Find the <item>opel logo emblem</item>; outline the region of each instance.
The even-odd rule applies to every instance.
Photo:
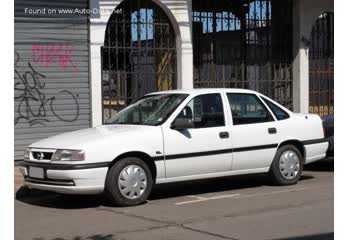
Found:
[[[37,154],[37,160],[42,160],[44,157],[44,153],[41,152]]]

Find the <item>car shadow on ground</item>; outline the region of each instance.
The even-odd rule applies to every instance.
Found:
[[[154,186],[151,195],[149,196],[149,200],[156,200],[167,199],[189,195],[196,195],[220,192],[243,189],[254,188],[265,186],[274,186],[266,174],[255,174],[253,175],[248,175],[225,177],[210,179],[171,183]],[[28,204],[50,208],[63,209],[76,209],[93,208],[101,206],[108,207],[113,207],[112,203],[103,195],[66,195],[37,190],[31,190],[31,192],[24,197],[19,197],[17,200]],[[333,161],[327,161],[318,162],[305,166],[305,172],[299,181],[306,181],[314,178],[311,172],[322,171],[334,171],[334,166]],[[280,186],[276,186],[277,189]]]
[[[263,186],[273,186],[266,175],[248,175],[244,176],[237,176],[213,179],[197,180],[193,181],[172,183],[155,186],[148,200],[155,200],[166,199],[190,195],[195,195],[220,192],[243,189],[260,187]],[[107,197],[103,195],[69,195],[37,190],[30,190],[28,195],[17,199],[17,200],[24,203],[37,206],[59,209],[74,209],[95,208],[100,206],[109,207],[113,206]],[[307,180],[314,177],[307,175],[301,177],[301,181]]]
[[[253,175],[247,175],[226,177],[220,178],[200,180],[163,184],[155,187],[151,194],[149,198],[150,200],[154,200],[170,198],[179,197],[189,195],[197,195],[220,192],[261,187],[266,186],[280,187],[273,184],[266,174],[255,174]],[[307,175],[303,175],[300,180],[301,181],[307,180],[313,178],[313,176]]]
[[[33,240],[124,240],[124,238],[119,238],[117,237],[113,234],[107,234],[105,235],[98,234],[94,235],[86,237],[77,236],[70,238],[72,237],[64,238],[60,237],[48,238],[39,237],[37,238],[33,238]]]
[[[325,233],[310,235],[294,237],[291,237],[279,239],[274,239],[277,240],[330,240],[334,239],[334,232],[328,232],[330,233]]]
[[[39,237],[41,238],[35,238],[35,240],[121,240],[125,238],[119,238],[116,236],[112,234],[108,234],[106,235],[93,235],[85,238],[85,237],[78,236],[71,238],[60,238],[62,237],[56,238],[45,238]],[[334,232],[329,232],[331,233],[323,233],[311,235],[294,237],[289,237],[285,238],[275,239],[273,240],[329,240],[334,239]]]

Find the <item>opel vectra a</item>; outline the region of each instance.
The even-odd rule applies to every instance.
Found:
[[[254,91],[238,89],[197,89],[167,91],[148,94],[118,113],[109,120],[108,124],[92,128],[66,133],[38,141],[32,144],[25,150],[24,162],[21,168],[27,187],[72,194],[91,194],[106,193],[116,205],[125,206],[137,205],[146,201],[154,184],[255,173],[268,173],[272,180],[279,185],[295,184],[301,176],[304,165],[324,158],[329,144],[324,137],[321,119],[318,115],[293,113],[268,97]]]

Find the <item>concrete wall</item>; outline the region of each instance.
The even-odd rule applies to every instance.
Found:
[[[177,54],[177,88],[193,88],[193,60],[191,32],[192,19],[191,16],[191,0],[152,0],[161,7],[168,16],[173,25],[176,36]],[[103,47],[106,26],[111,13],[120,3],[120,0],[90,0],[90,9],[99,9],[98,13],[90,15],[90,53],[91,58],[90,62],[91,66],[91,82],[92,126],[102,125],[102,112],[101,79],[101,58],[100,49],[102,45]]]
[[[334,4],[333,0],[293,0],[293,54],[294,58],[293,65],[293,110],[296,112],[308,113],[309,99],[309,70],[308,51],[311,31],[313,25],[318,17],[325,12],[334,12]]]

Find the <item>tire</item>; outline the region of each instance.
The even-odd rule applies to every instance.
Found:
[[[110,199],[115,205],[124,207],[129,206],[133,206],[138,205],[144,203],[147,199],[152,189],[153,181],[151,172],[148,166],[145,162],[138,158],[134,157],[127,157],[117,162],[112,166],[108,172],[106,179],[105,186],[105,191],[107,195]]]
[[[303,169],[304,160],[299,150],[293,145],[286,145],[279,148],[276,153],[272,163],[270,167],[269,175],[275,184],[280,185],[289,185],[296,184],[299,179],[300,179]],[[295,170],[298,169],[298,171]]]

